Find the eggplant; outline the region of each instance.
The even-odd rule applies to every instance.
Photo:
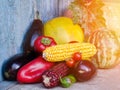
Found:
[[[34,51],[34,42],[37,37],[43,35],[43,24],[41,20],[40,18],[39,20],[39,13],[40,12],[36,11],[34,20],[33,21],[28,31],[27,31],[23,41],[22,48],[24,53],[29,53],[33,51]]]
[[[32,52],[28,54],[20,53],[22,54],[17,54],[8,59],[3,65],[2,69],[2,73],[5,80],[11,81],[15,81],[17,77],[17,73],[20,68],[26,64],[34,59],[38,56],[36,53]]]

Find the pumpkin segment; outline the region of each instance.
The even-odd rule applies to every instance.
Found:
[[[119,63],[120,63],[120,45],[116,36],[113,31],[107,30],[109,31],[103,31],[100,30],[93,32],[90,36],[88,40],[88,42],[89,42],[95,45],[97,49],[97,52],[94,57],[92,57],[93,62],[97,65],[98,68],[110,68],[114,66]]]

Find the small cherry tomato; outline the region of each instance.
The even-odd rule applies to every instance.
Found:
[[[71,68],[72,67],[75,65],[75,61],[72,59],[70,59],[66,61],[66,65]]]
[[[74,61],[78,61],[82,59],[82,54],[79,52],[75,52],[72,57],[72,58]]]

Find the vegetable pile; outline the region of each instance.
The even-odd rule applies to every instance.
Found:
[[[83,82],[87,81],[91,79],[96,75],[97,71],[97,69],[102,68],[110,68],[113,66],[117,65],[120,61],[120,53],[119,55],[120,49],[120,45],[118,40],[114,33],[111,31],[107,31],[99,28],[106,26],[105,25],[103,17],[98,17],[98,15],[102,15],[100,7],[101,8],[103,4],[98,0],[85,0],[87,1],[81,0],[75,0],[72,4],[73,6],[77,4],[75,2],[76,2],[83,5],[79,8],[79,10],[82,6],[84,14],[90,18],[82,18],[80,24],[74,23],[74,19],[72,16],[68,16],[69,11],[65,12],[65,16],[56,17],[50,20],[43,24],[42,22],[38,24],[37,25],[44,25],[40,27],[39,26],[39,31],[42,30],[41,33],[36,35],[36,31],[34,34],[30,33],[27,38],[29,38],[29,43],[24,44],[24,55],[31,56],[31,53],[34,57],[33,56],[32,60],[27,57],[24,58],[29,60],[25,63],[21,65],[19,65],[19,68],[13,69],[11,67],[15,66],[13,62],[9,67],[8,64],[4,65],[8,68],[2,67],[4,68],[3,73],[5,79],[10,80],[16,80],[20,83],[42,83],[45,88],[52,88],[58,86],[60,86],[66,88],[70,87],[73,84],[77,82]],[[98,5],[99,1],[101,3],[100,4],[95,11],[94,11],[93,6]],[[33,24],[32,29],[36,30],[36,25]],[[23,58],[18,58],[12,61],[12,62],[18,61],[18,59],[25,59]],[[93,17],[90,15],[95,15],[95,20],[93,20]],[[90,10],[88,9],[93,10],[93,12],[86,11],[86,10]],[[91,16],[92,17],[92,22],[87,22],[91,20]],[[85,25],[86,26],[87,24],[87,28],[82,27]],[[96,10],[100,12],[96,14]],[[15,76],[15,78],[13,78],[13,77],[13,72]],[[86,32],[90,32],[88,33],[86,37]],[[92,27],[94,23],[95,27]],[[30,34],[31,37],[29,37]],[[73,15],[75,14],[74,12]],[[26,46],[28,45],[29,47]]]

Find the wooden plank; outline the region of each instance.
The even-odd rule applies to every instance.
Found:
[[[1,31],[0,36],[1,41],[0,44],[0,80],[2,80],[2,75],[1,71],[3,62],[13,55],[17,54],[15,53],[20,53],[21,51],[21,45],[23,38],[25,32],[30,23],[31,19],[30,18],[31,16],[30,11],[31,13],[31,9],[30,5],[31,5],[29,0],[21,0],[23,1],[19,0],[0,0],[0,10],[2,13],[0,15],[0,19],[1,17],[0,22],[1,20],[0,25],[0,33]],[[24,5],[25,4],[27,5]]]
[[[18,82],[10,81],[1,81],[0,84],[0,90],[6,90],[16,85],[17,83]]]
[[[60,6],[58,6],[59,10],[59,16],[63,15],[63,13],[67,8],[71,1],[72,2],[74,0],[59,0],[58,4],[59,3],[58,5]]]
[[[38,9],[39,11],[43,22],[47,22],[45,21],[52,19],[53,17],[57,17],[58,15],[58,0],[39,0],[37,7],[38,5]]]

